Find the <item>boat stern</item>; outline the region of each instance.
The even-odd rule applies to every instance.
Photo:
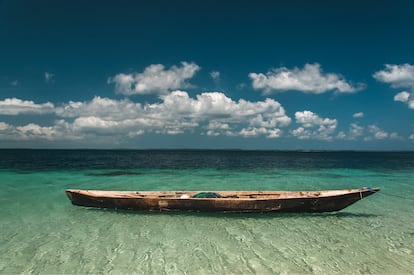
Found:
[[[382,189],[378,188],[372,188],[368,187],[364,187],[360,189],[359,188],[360,196],[361,199],[376,193],[380,191]]]

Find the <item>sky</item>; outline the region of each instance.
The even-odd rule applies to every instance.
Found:
[[[108,1],[0,0],[0,148],[86,148],[141,149],[186,148],[213,149],[326,150],[414,150],[414,10],[414,1],[403,0],[271,1],[257,0],[199,1],[177,0]]]

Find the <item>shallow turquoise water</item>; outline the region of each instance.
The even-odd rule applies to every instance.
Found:
[[[108,169],[54,169],[43,171],[0,169],[0,274],[21,273],[88,273],[201,274],[375,274],[412,274],[414,267],[414,171],[409,169],[396,170],[335,168],[311,169],[289,169],[277,167],[273,169],[219,169],[209,168],[187,169],[167,169],[139,168],[129,169],[130,174],[108,176]],[[337,213],[317,214],[230,214],[133,212],[104,210],[72,206],[64,193],[65,188],[120,190],[310,190],[356,188],[363,186],[382,187],[380,192]]]

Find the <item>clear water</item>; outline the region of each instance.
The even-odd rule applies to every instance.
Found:
[[[414,266],[414,153],[330,152],[190,151],[94,151],[0,150],[0,274],[25,273],[55,273],[226,274],[413,274]],[[380,187],[380,192],[337,213],[317,214],[234,214],[131,212],[95,209],[72,206],[63,191],[68,188],[116,190],[309,190],[358,188],[363,186]]]

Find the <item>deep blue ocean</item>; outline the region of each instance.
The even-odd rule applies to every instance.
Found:
[[[91,273],[194,274],[412,274],[414,267],[414,152],[286,151],[201,150],[21,150],[5,149],[0,151],[0,274],[27,273]],[[64,194],[65,189],[140,190],[321,190],[359,188],[364,186],[381,188],[380,192],[337,213],[315,214],[285,214],[165,213],[117,211],[72,206]]]

